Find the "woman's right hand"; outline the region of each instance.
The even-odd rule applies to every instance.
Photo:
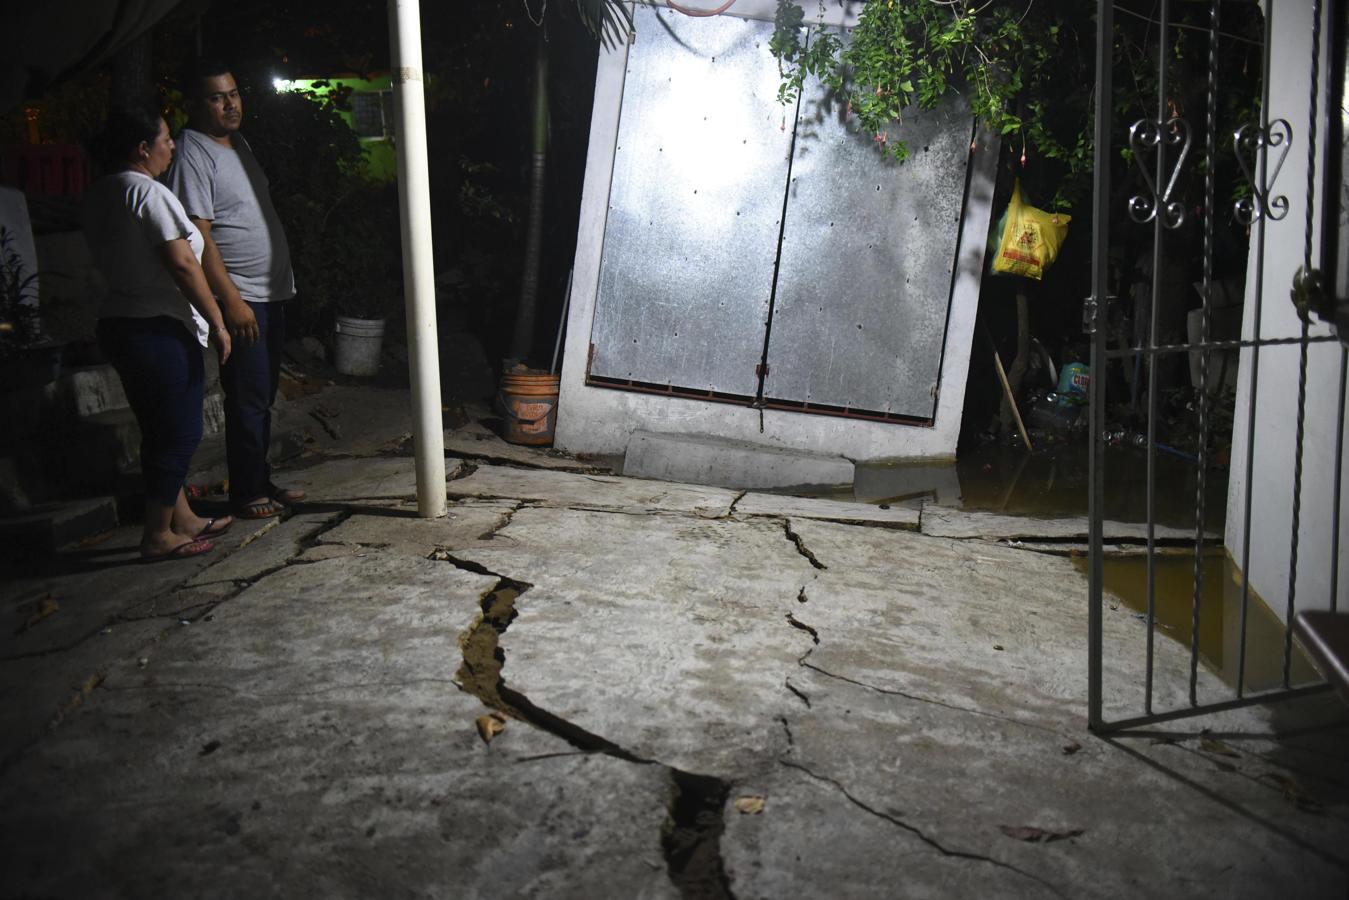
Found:
[[[211,343],[215,346],[219,357],[219,364],[224,365],[227,361],[231,352],[232,342],[229,330],[222,324],[211,326],[209,334]]]

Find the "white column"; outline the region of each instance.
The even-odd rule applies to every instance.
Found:
[[[419,7],[419,0],[389,0],[392,71],[396,116],[396,143],[409,363],[414,411],[414,441],[419,516],[429,518],[445,516],[447,509],[443,424],[441,406],[434,278]]]

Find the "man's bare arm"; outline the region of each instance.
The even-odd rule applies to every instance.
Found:
[[[227,325],[236,339],[250,343],[255,342],[260,335],[255,315],[243,298],[228,275],[218,248],[211,234],[211,221],[192,217],[191,221],[197,226],[203,237],[204,245],[201,263],[208,284],[218,300]]]

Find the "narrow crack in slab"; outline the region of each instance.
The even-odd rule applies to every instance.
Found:
[[[167,587],[159,593],[145,599],[120,612],[111,613],[84,633],[61,645],[9,655],[0,656],[0,663],[50,656],[68,652],[101,635],[105,629],[115,625],[169,617],[194,621],[211,612],[222,603],[232,599],[258,580],[284,568],[286,564],[273,567],[249,579],[223,579],[217,582],[205,582],[188,588],[187,582],[207,572],[214,566],[231,557],[245,546],[277,526],[270,523],[250,536],[233,552],[212,560],[210,564],[185,576],[182,580]],[[185,607],[183,611],[201,607],[195,616],[184,616],[173,612],[148,616],[132,616],[127,613],[154,603],[175,593],[223,584],[233,584],[234,588],[220,597]],[[339,524],[352,514],[349,510],[321,524],[316,532],[303,538],[296,555],[309,547],[311,538],[316,542],[317,535]]]
[[[1039,876],[1013,865],[982,854],[949,849],[918,827],[894,815],[874,808],[852,794],[841,782],[816,772],[802,764],[784,759],[778,759],[782,766],[799,771],[818,782],[831,786],[851,803],[869,814],[885,821],[913,835],[945,857],[985,863],[1010,871],[1041,884],[1057,896],[1067,898],[1065,894],[1052,884]]]
[[[608,471],[602,467],[593,466],[577,461],[575,465],[544,465],[525,460],[495,456],[489,453],[477,453],[457,449],[452,452],[454,458],[466,461],[473,460],[502,468],[516,468],[534,471],[559,472],[582,475],[604,475]]]
[[[805,544],[803,539],[793,530],[790,519],[783,519],[783,526],[785,535],[794,545],[798,553],[807,559],[814,568],[824,570],[829,567],[821,562]]]
[[[497,578],[496,584],[481,597],[482,613],[460,640],[463,661],[455,677],[460,688],[501,713],[526,722],[564,740],[584,753],[600,753],[637,765],[657,765],[666,771],[672,789],[660,840],[670,880],[683,897],[693,900],[733,900],[719,844],[725,829],[724,811],[731,784],[715,777],[687,772],[640,756],[533,703],[527,696],[509,687],[502,674],[506,656],[498,641],[518,615],[514,604],[532,585],[495,573],[479,563],[445,553],[436,557],[464,570]]]
[[[820,640],[818,631],[813,627],[798,620],[790,611],[785,617],[788,623],[793,627],[809,634],[814,644],[819,646]]]
[[[317,410],[309,410],[308,417],[317,422],[328,437],[334,440],[341,440],[342,434],[339,426],[335,423],[330,423],[325,416],[321,415]]]
[[[102,686],[108,674],[100,669],[90,675],[74,689],[68,700],[57,707],[39,732],[31,736],[0,759],[0,777],[4,774],[32,748],[78,710],[91,695]]]
[[[1051,734],[1060,739],[1069,739],[1069,736],[1049,727],[999,714],[957,705],[891,688],[884,688],[831,672],[817,665],[807,662],[808,653],[806,657],[802,657],[799,664],[803,667],[830,678],[888,696],[898,696],[912,701],[934,705],[953,711],[987,718]]]
[[[785,687],[802,701],[808,709],[812,707],[811,700],[807,694],[792,683],[789,676],[784,682]]]
[[[524,502],[517,502],[503,513],[489,530],[478,536],[477,540],[482,541],[488,541],[493,539],[502,531],[510,525],[514,516],[520,509],[524,507]]]
[[[750,492],[747,490],[741,490],[736,495],[728,506],[726,515],[729,517],[735,514],[737,504]]]
[[[789,722],[785,716],[779,716],[778,719],[783,728],[790,748],[795,748],[795,742],[794,735],[791,729]]]
[[[475,464],[465,460],[447,479],[448,483],[466,478],[476,472],[479,467]]]
[[[214,602],[218,602],[219,597],[212,598],[191,603],[173,610],[143,615],[118,614],[105,628],[111,628],[117,624],[145,622],[160,619],[171,619],[175,620],[190,619],[193,615],[205,611],[205,607]]]

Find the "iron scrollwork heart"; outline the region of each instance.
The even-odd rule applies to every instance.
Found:
[[[1251,188],[1252,196],[1239,199],[1234,204],[1234,215],[1242,224],[1249,225],[1261,218],[1278,221],[1284,218],[1289,210],[1289,201],[1285,195],[1271,195],[1273,186],[1286,160],[1293,137],[1291,126],[1286,119],[1275,119],[1262,128],[1252,122],[1244,125],[1234,133],[1234,151],[1242,172]],[[1269,148],[1282,148],[1271,172],[1268,166]],[[1258,169],[1265,176],[1263,180],[1256,174]]]
[[[1131,218],[1140,225],[1153,221],[1161,209],[1164,228],[1177,229],[1185,220],[1185,208],[1179,201],[1171,198],[1191,145],[1191,135],[1189,123],[1181,117],[1173,117],[1164,121],[1140,120],[1129,129],[1129,141],[1133,159],[1142,174],[1148,193],[1136,195],[1129,200],[1128,211]],[[1159,146],[1180,148],[1174,163],[1165,179],[1165,188],[1161,193],[1146,160]]]

